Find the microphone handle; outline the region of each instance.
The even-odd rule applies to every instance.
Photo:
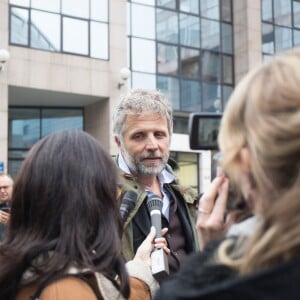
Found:
[[[156,230],[156,238],[158,238],[162,237],[161,226],[162,228],[161,219],[161,211],[157,209],[154,209],[150,211],[151,219],[152,226],[154,226]]]

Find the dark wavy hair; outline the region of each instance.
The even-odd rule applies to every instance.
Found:
[[[41,286],[55,278],[63,277],[69,267],[87,268],[95,272],[100,272],[113,280],[117,274],[120,280],[120,291],[125,297],[129,297],[129,280],[121,254],[121,236],[122,230],[117,201],[117,186],[118,176],[114,162],[98,141],[85,132],[77,130],[62,130],[46,136],[32,147],[27,156],[16,179],[14,187],[11,211],[11,217],[6,236],[0,247],[0,299],[13,299],[22,284],[21,280],[24,272],[30,268],[36,276],[26,283]]]

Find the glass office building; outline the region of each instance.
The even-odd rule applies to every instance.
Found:
[[[0,162],[4,162],[5,170],[15,175],[27,152],[34,143],[48,133],[65,128],[73,128],[86,131],[99,140],[113,156],[118,152],[113,140],[111,124],[112,114],[120,96],[129,88],[141,87],[162,90],[172,103],[175,116],[170,155],[178,161],[180,167],[179,174],[184,183],[194,185],[202,192],[211,180],[211,153],[207,151],[191,151],[189,147],[187,122],[190,112],[222,112],[235,85],[248,70],[275,53],[298,45],[300,41],[300,0],[255,0],[251,1],[231,0],[68,0],[0,0],[0,47],[10,51],[10,59],[0,73]],[[120,71],[124,67],[131,69],[131,75],[125,85],[121,84]]]

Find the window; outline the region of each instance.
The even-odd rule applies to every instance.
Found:
[[[62,129],[76,129],[83,130],[83,110],[80,108],[65,108],[67,109],[59,108],[32,108],[10,107],[9,112],[8,147],[8,172],[13,175],[16,175],[29,149],[40,139],[50,133]]]
[[[33,0],[29,1],[21,0],[10,0],[10,44],[29,47],[48,51],[59,52],[87,56],[99,59],[108,59],[109,55],[108,48],[108,0]]]

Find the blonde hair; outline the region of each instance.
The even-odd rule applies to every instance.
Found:
[[[245,147],[249,149],[251,160],[251,174],[261,202],[263,222],[252,239],[246,246],[245,255],[237,261],[231,260],[225,255],[226,251],[222,248],[220,260],[236,268],[242,273],[249,273],[272,265],[276,263],[300,256],[300,228],[299,224],[300,206],[300,110],[300,49],[293,50],[277,56],[270,61],[250,72],[245,77],[238,85],[229,100],[222,119],[219,137],[219,143],[222,154],[222,167],[236,187],[239,185],[239,179],[241,172],[239,156],[241,149]]]

